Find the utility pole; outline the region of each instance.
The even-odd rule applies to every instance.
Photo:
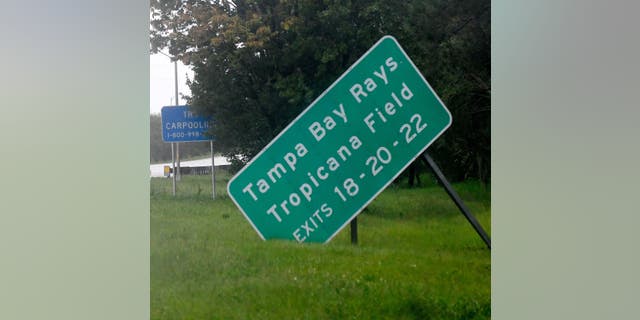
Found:
[[[173,181],[173,187],[172,187],[174,197],[176,194],[176,178],[180,181],[180,166],[179,147],[179,143],[171,142],[172,156]],[[159,50],[157,52],[167,57],[174,62],[174,67],[175,89],[175,106],[179,106],[178,83],[177,62],[177,58],[171,56]],[[177,163],[177,169],[176,166],[176,161]],[[176,150],[174,154],[174,149]],[[175,143],[175,149],[174,147]]]
[[[179,106],[178,84],[177,60],[175,58],[174,62],[174,66],[175,86],[175,106]],[[181,177],[180,170],[180,161],[179,142],[177,142],[176,145],[177,170],[176,172],[178,181],[180,181]]]

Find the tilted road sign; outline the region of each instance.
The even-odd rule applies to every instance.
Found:
[[[228,182],[228,193],[262,239],[290,239],[300,242],[328,242],[345,226],[439,136],[450,126],[452,119],[450,113],[396,40],[390,36],[385,36],[376,43],[241,170]]]

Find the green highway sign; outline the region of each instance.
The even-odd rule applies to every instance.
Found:
[[[289,239],[301,242],[328,242],[344,227],[436,139],[451,125],[451,114],[395,39],[386,35],[376,43],[241,170],[228,183],[228,193],[262,239]]]

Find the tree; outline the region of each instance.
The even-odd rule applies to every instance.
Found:
[[[194,79],[189,83],[192,95],[188,100],[201,114],[213,116],[216,122],[212,133],[216,136],[217,147],[236,164],[243,164],[257,153],[375,42],[383,35],[390,34],[396,37],[453,113],[455,125],[429,150],[433,156],[445,163],[443,167],[456,180],[467,178],[488,179],[490,140],[489,119],[490,112],[489,1],[472,0],[462,1],[365,1],[357,0],[340,2],[318,1],[250,1],[154,0],[151,4],[152,19],[151,50],[168,47],[170,53],[194,68]]]

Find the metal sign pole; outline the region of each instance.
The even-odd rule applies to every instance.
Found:
[[[425,151],[422,156],[426,162],[431,168],[435,174],[438,181],[442,184],[445,189],[447,193],[456,205],[466,218],[471,224],[475,230],[485,243],[488,249],[491,250],[491,245],[490,238],[482,227],[464,204],[459,196],[452,187],[440,169],[432,158]]]
[[[358,241],[358,233],[357,216],[353,218],[350,223],[351,243],[355,245],[357,245]]]
[[[216,200],[215,199],[215,170],[214,157],[213,144],[213,140],[210,140],[211,157],[212,165],[211,163],[211,168],[212,188],[212,199]]]
[[[180,143],[178,142],[176,142],[176,155],[177,175],[177,181],[179,181],[181,180],[180,163],[180,154],[179,147]]]
[[[176,194],[176,185],[175,166],[175,160],[174,147],[174,143],[171,143],[172,162],[172,185],[173,195],[175,198]]]

